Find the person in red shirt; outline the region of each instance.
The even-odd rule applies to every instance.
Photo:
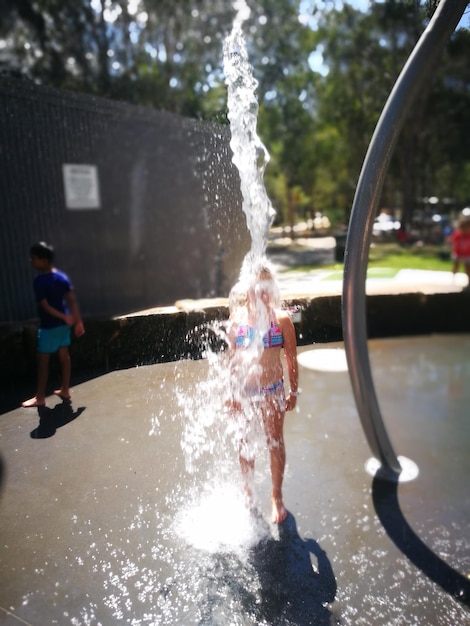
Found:
[[[467,288],[470,288],[470,215],[465,215],[460,218],[458,227],[450,237],[452,245],[453,273],[455,274],[458,270],[462,262],[469,281]]]

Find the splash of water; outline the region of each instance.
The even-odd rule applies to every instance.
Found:
[[[246,561],[250,549],[266,536],[268,530],[260,517],[252,516],[245,506],[240,491],[235,484],[225,481],[213,484],[209,484],[203,494],[198,494],[197,499],[179,512],[177,516],[175,526],[177,533],[196,549],[209,553],[230,553],[237,554],[242,561]]]

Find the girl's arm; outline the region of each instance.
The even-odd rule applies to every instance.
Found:
[[[281,327],[283,335],[284,345],[284,353],[286,360],[287,369],[290,386],[290,391],[294,393],[298,393],[298,373],[297,350],[295,329],[290,317],[287,313],[280,318]],[[296,404],[297,396],[289,393],[286,400],[286,409],[291,410],[295,408]]]

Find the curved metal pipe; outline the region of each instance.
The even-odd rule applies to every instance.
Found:
[[[432,71],[444,46],[456,27],[467,5],[469,0],[442,0],[428,26],[422,35],[400,75],[387,101],[376,128],[367,152],[356,190],[349,226],[345,252],[342,310],[343,335],[351,382],[359,414],[366,437],[373,454],[382,463],[381,476],[385,478],[396,479],[402,468],[392,446],[382,418],[371,373],[367,342],[365,282],[373,224],[386,171],[397,139],[407,114],[417,94]]]

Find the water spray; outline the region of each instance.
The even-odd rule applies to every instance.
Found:
[[[251,11],[244,0],[240,0],[233,5],[237,12],[231,32],[224,41],[223,61],[227,87],[228,116],[232,135],[230,145],[233,152],[233,162],[239,171],[242,197],[242,207],[251,237],[251,248],[244,260],[242,272],[251,267],[265,255],[268,233],[276,213],[269,199],[264,184],[264,172],[269,159],[268,151],[257,134],[258,103],[256,93],[258,83],[253,74],[253,69],[249,62],[247,48],[242,29],[243,24],[249,17]]]

